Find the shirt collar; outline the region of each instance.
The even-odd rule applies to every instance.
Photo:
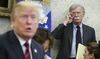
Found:
[[[24,45],[26,41],[18,35],[15,33],[15,34],[17,37],[22,47]],[[31,46],[31,43],[32,39],[30,39],[28,40],[29,46]]]
[[[78,25],[73,24],[73,26],[76,30],[76,26]],[[79,25],[81,30],[82,27],[82,23]]]

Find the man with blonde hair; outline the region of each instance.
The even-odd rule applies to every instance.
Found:
[[[0,59],[44,59],[44,52],[41,46],[36,42],[34,41],[36,40],[32,39],[34,36],[37,30],[38,26],[39,18],[40,18],[40,14],[42,10],[40,5],[38,3],[30,1],[22,1],[18,3],[17,3],[14,8],[11,14],[11,20],[12,30],[11,30],[0,36]]]

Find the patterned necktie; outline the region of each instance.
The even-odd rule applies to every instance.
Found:
[[[28,41],[27,43],[26,41],[24,45],[26,48],[26,50],[24,55],[25,59],[31,59],[30,56],[29,45]]]
[[[76,51],[77,53],[78,44],[81,43],[81,37],[80,26],[75,27],[77,28],[76,37]]]

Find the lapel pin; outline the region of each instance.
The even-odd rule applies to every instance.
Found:
[[[37,49],[34,49],[34,52],[37,53]]]

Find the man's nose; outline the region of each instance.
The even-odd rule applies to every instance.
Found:
[[[75,13],[75,16],[78,16],[78,13]]]
[[[32,18],[29,16],[27,20],[27,24],[31,24],[32,22]]]

